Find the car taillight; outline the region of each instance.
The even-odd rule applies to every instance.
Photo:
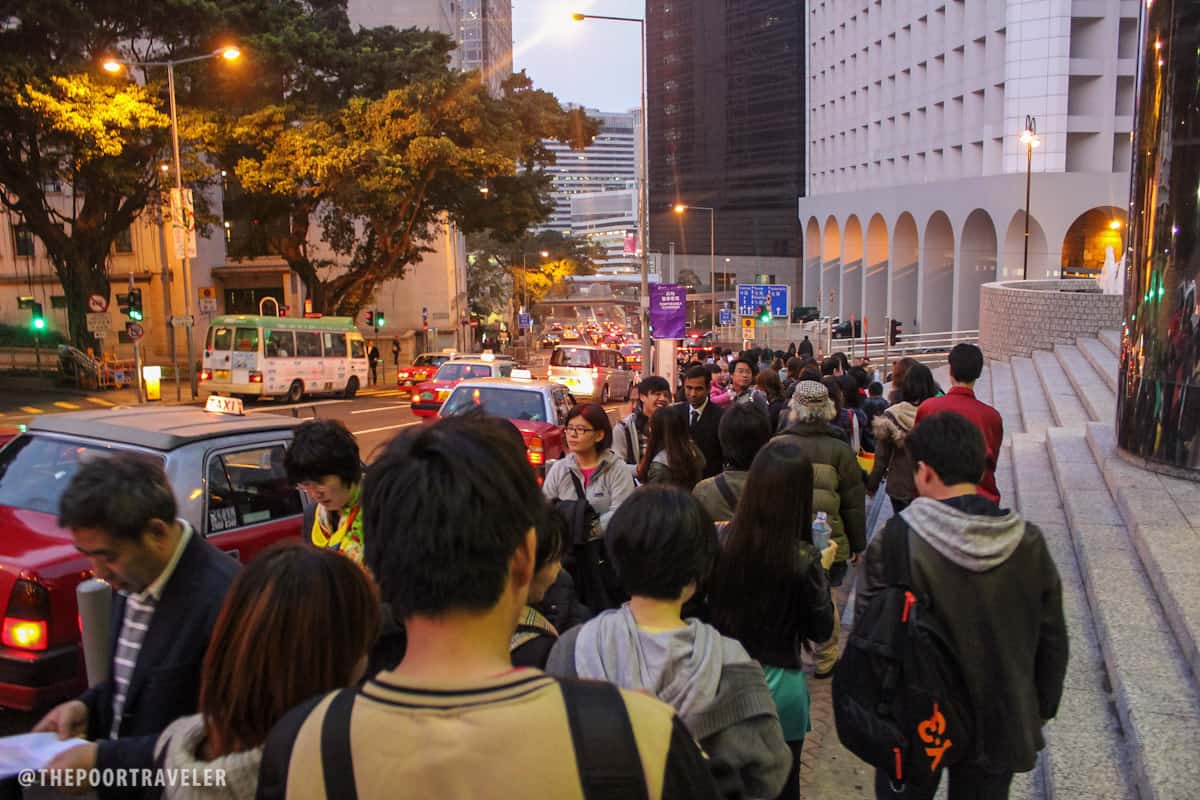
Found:
[[[599,371],[598,368],[594,367],[591,370],[591,375],[593,379],[593,380],[597,379],[599,375]]]
[[[531,465],[537,467],[543,466],[545,462],[544,443],[541,437],[534,436],[529,439],[527,446],[528,461]]]
[[[15,583],[3,621],[0,639],[5,646],[28,650],[46,650],[48,645],[47,622],[50,616],[50,605],[49,594],[43,586],[32,581],[21,579]]]
[[[212,371],[207,369],[203,369],[199,374],[198,378],[199,382],[206,382],[212,380]]]
[[[249,382],[253,384],[254,383],[263,383],[263,374],[259,371],[253,371],[249,373]]]

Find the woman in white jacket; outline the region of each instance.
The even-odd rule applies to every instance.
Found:
[[[169,770],[187,770],[189,775],[214,776],[164,788],[163,796],[170,799],[253,800],[256,794],[263,745],[273,725],[296,705],[359,681],[366,669],[368,652],[378,636],[381,619],[379,591],[365,569],[341,554],[299,543],[277,545],[251,561],[235,580],[217,620],[202,669],[198,714],[179,719],[165,729],[155,745],[156,765]]]
[[[614,512],[632,493],[635,487],[632,475],[621,459],[612,451],[613,429],[607,413],[601,405],[590,403],[573,407],[567,415],[565,427],[565,440],[569,451],[566,456],[553,464],[547,474],[543,484],[543,493],[550,501],[586,499],[599,518],[600,528],[604,528]]]

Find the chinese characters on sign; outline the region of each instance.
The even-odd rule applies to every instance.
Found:
[[[677,284],[655,284],[650,287],[649,319],[655,339],[685,339],[686,323],[686,304],[687,292],[685,287]]]

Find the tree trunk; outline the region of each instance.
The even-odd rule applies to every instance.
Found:
[[[90,348],[98,359],[104,353],[105,341],[94,336],[87,330],[88,298],[94,293],[110,299],[110,305],[116,299],[111,296],[111,285],[102,258],[99,263],[78,252],[68,254],[66,264],[55,260],[55,269],[61,283],[66,297],[69,337],[75,347],[85,352]],[[117,346],[114,332],[113,350]]]

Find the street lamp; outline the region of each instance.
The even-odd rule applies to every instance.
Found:
[[[1027,177],[1024,228],[1023,280],[1028,280],[1028,258],[1030,233],[1029,229],[1030,217],[1031,173],[1032,155],[1033,149],[1039,146],[1041,141],[1036,132],[1036,119],[1032,116],[1026,115],[1025,128],[1022,132],[1020,139],[1021,143],[1026,146],[1027,156]]]
[[[530,326],[526,329],[527,333],[527,347],[532,347],[532,312],[529,305],[527,260],[528,252],[523,250],[522,257],[522,282],[523,294],[522,305],[526,313],[530,314]],[[551,253],[547,250],[542,250],[538,252],[542,259],[548,258]]]
[[[711,328],[715,331],[717,324],[717,307],[715,277],[715,209],[711,207],[696,206],[676,203],[673,210],[676,214],[681,216],[688,210],[708,211],[710,218],[710,279],[711,301]]]
[[[641,327],[641,345],[644,362],[649,367],[650,351],[648,313],[649,296],[648,277],[648,149],[647,84],[646,80],[647,54],[645,20],[641,18],[572,13],[571,18],[577,22],[593,20],[634,23],[640,26],[641,44],[641,84],[642,150],[642,169],[639,217],[640,217],[641,253],[639,316]]]
[[[206,54],[188,58],[159,61],[137,61],[114,58],[107,58],[101,67],[112,75],[121,72],[124,68],[136,66],[144,70],[149,67],[163,67],[167,68],[170,120],[175,187],[178,193],[181,207],[183,203],[183,187],[178,128],[174,70],[175,66],[217,58],[232,62],[240,58],[241,50],[234,46],[227,46]],[[192,398],[198,398],[198,386],[195,368],[193,328],[187,327],[187,350],[188,372]],[[192,319],[190,275],[190,263],[185,246],[181,261],[186,319]]]

